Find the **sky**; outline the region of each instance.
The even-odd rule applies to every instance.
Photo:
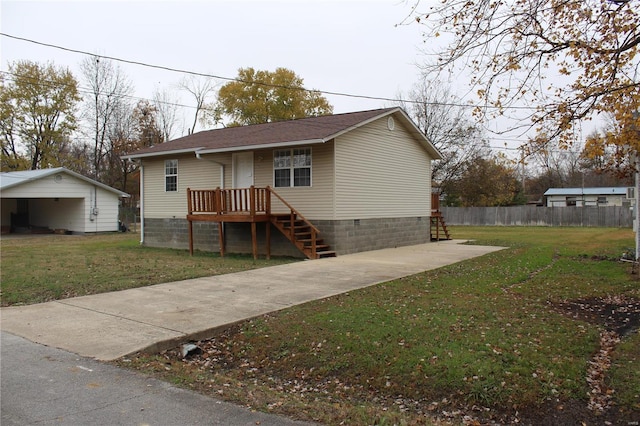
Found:
[[[325,95],[337,113],[374,109],[394,105],[389,101],[359,97],[397,98],[400,93],[406,94],[420,79],[420,64],[427,60],[422,51],[433,47],[432,42],[423,40],[419,24],[401,25],[411,12],[413,0],[310,0],[298,1],[248,0],[154,1],[12,1],[0,0],[0,33],[98,55],[229,78],[236,77],[239,68],[252,67],[257,70],[274,70],[278,67],[289,68],[304,80],[305,88],[356,96]],[[81,75],[79,65],[86,55],[0,36],[0,68],[5,72],[10,62],[23,59],[68,67],[79,79]],[[184,74],[125,63],[117,63],[135,85],[135,96],[150,99],[156,88],[175,90]],[[194,108],[182,108],[185,129],[193,118]],[[467,89],[465,82],[458,80],[452,86],[453,93],[464,93]],[[183,91],[179,103],[196,105]],[[506,144],[515,147],[521,143],[515,139]],[[505,146],[505,140],[491,144]],[[216,80],[222,85],[227,80]]]

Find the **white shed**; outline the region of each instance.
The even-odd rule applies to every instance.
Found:
[[[633,200],[629,190],[634,188],[620,187],[595,187],[577,188],[550,188],[543,194],[546,198],[546,205],[549,207],[565,207],[614,206],[633,205]]]
[[[2,233],[15,232],[30,232],[41,233],[58,230],[76,233],[86,233],[119,231],[118,214],[120,198],[130,196],[123,192],[64,168],[57,168],[0,173],[1,215]]]

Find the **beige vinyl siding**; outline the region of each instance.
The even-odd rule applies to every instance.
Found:
[[[387,129],[387,116],[346,134],[336,141],[336,220],[346,219],[425,216],[430,216],[431,168],[431,159],[422,145],[411,136],[397,119],[394,130]]]
[[[144,174],[144,214],[146,218],[172,218],[176,217],[185,218],[187,211],[187,204],[186,189],[189,187],[193,189],[214,189],[220,185],[220,165],[207,160],[223,160],[222,156],[218,157],[208,156],[198,161],[194,154],[187,156],[170,156],[143,160]],[[165,160],[178,159],[178,190],[174,192],[165,192]],[[225,179],[230,183],[231,177],[230,170],[225,175]],[[225,169],[230,169],[231,159],[229,154],[228,165]]]
[[[332,219],[334,206],[333,198],[334,178],[333,156],[334,152],[334,141],[321,144],[301,145],[300,148],[310,147],[312,151],[312,166],[311,177],[312,187],[273,188],[276,192],[308,219]],[[254,157],[255,185],[259,187],[269,186],[274,187],[273,158],[273,149],[256,151]],[[286,211],[285,207],[277,199],[272,201],[272,211],[276,213]]]

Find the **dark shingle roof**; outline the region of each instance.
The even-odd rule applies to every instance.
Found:
[[[128,154],[123,158],[137,158],[184,152],[215,152],[234,151],[271,146],[324,142],[378,118],[398,112],[410,123],[412,122],[400,108],[390,108],[348,113],[314,117],[285,121],[210,130],[200,132]],[[441,157],[420,132],[419,136],[423,138],[429,149],[435,151],[435,158]]]

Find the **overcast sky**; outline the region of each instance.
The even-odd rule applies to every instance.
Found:
[[[274,71],[278,67],[289,68],[304,80],[305,87],[325,91],[380,98],[396,98],[400,92],[406,94],[420,78],[419,65],[426,61],[423,51],[433,49],[433,39],[425,44],[419,24],[401,25],[410,13],[414,0],[318,0],[278,1],[269,0],[143,1],[0,1],[1,33],[94,54],[230,78],[235,78],[240,67]],[[80,79],[79,64],[87,55],[0,36],[1,68],[5,72],[9,62],[24,59],[68,67]],[[175,89],[183,74],[130,64],[118,63],[135,85],[135,96],[151,99],[154,89]],[[393,105],[389,101],[325,94],[337,113],[379,108]],[[180,136],[193,119],[193,109],[181,108],[185,124],[175,136]],[[459,79],[452,83],[452,91],[461,95],[468,90],[465,79]],[[490,145],[517,147],[522,141],[501,139],[497,137]],[[183,91],[180,103],[195,104]],[[423,5],[436,0],[422,0]]]
[[[396,26],[410,13],[410,4],[398,0],[358,1],[151,1],[69,1],[63,2],[7,1],[1,1],[1,31],[7,34],[82,51],[151,64],[233,78],[241,66],[270,71],[280,67],[287,67],[303,78],[306,87],[334,92],[389,98],[395,98],[399,90],[407,91],[420,75],[416,64],[422,60],[419,51],[422,42],[419,26]],[[67,66],[79,77],[78,65],[84,56],[1,36],[2,70],[6,70],[8,62],[25,59]],[[150,97],[155,87],[171,87],[182,77],[179,73],[155,70],[139,66],[120,64],[136,85],[136,96]],[[337,113],[376,108],[386,106],[384,101],[326,95]]]

